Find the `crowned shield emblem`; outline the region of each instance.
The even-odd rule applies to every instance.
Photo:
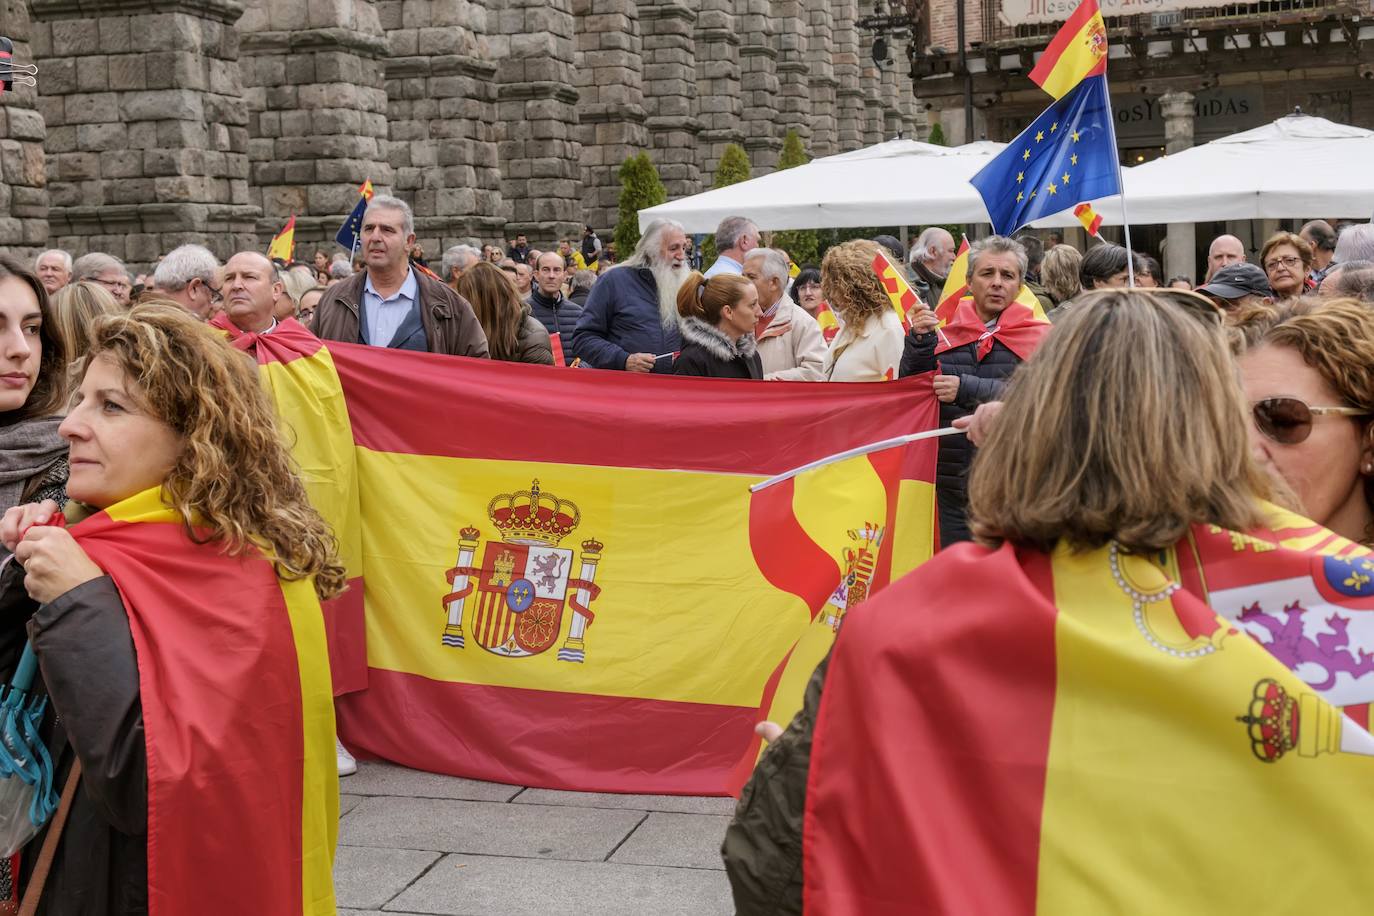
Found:
[[[488,505],[488,517],[501,538],[485,542],[480,566],[473,563],[481,545],[479,529],[469,526],[460,532],[458,564],[446,574],[452,589],[442,602],[449,615],[441,643],[452,648],[465,648],[468,637],[488,652],[507,658],[533,657],[549,650],[564,632],[565,608],[573,610],[565,640],[557,655],[559,661],[584,662],[586,630],[594,618],[589,606],[601,591],[594,578],[604,545],[592,538],[582,542],[579,574],[573,575],[577,559],[574,550],[558,546],[582,521],[577,505],[544,492],[536,479],[530,489],[497,496]]]

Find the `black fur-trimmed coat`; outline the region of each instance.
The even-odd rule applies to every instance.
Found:
[[[698,318],[688,317],[681,321],[680,330],[683,346],[673,368],[674,374],[705,377],[763,380],[762,362],[757,352],[755,336],[752,332],[733,342],[724,332]]]

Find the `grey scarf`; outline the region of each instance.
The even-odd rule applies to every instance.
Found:
[[[23,419],[0,427],[0,512],[19,504],[27,484],[57,463],[65,460],[69,446],[56,432],[63,417],[38,417]]]

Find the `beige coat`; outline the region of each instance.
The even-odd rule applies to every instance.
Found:
[[[822,381],[826,349],[825,342],[815,318],[799,307],[785,292],[772,320],[757,341],[757,351],[761,359],[766,380]]]
[[[824,372],[827,381],[870,382],[896,379],[905,337],[900,320],[892,308],[884,308],[879,314],[868,316],[859,328],[846,323],[833,340],[827,353]]]

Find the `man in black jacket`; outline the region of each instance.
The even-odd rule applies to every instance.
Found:
[[[546,252],[540,256],[534,278],[534,285],[526,301],[531,307],[533,316],[542,323],[550,335],[559,334],[566,364],[572,361],[571,343],[572,335],[583,309],[563,295],[562,288],[566,272],[564,258],[556,252]]]
[[[937,337],[933,317],[928,312],[915,318],[906,340],[900,368],[901,377],[939,369],[934,379],[935,394],[940,402],[940,426],[947,427],[956,419],[973,413],[980,404],[1000,399],[1007,380],[1023,360],[1002,341],[994,337],[989,348],[982,340],[943,350],[936,358]],[[1027,256],[1020,242],[994,235],[974,243],[970,248],[968,274],[974,310],[991,335],[997,328],[1003,311],[1014,302],[1025,276]],[[941,547],[971,538],[966,521],[967,492],[966,476],[976,448],[963,436],[947,436],[940,439],[936,473],[936,490]]]

